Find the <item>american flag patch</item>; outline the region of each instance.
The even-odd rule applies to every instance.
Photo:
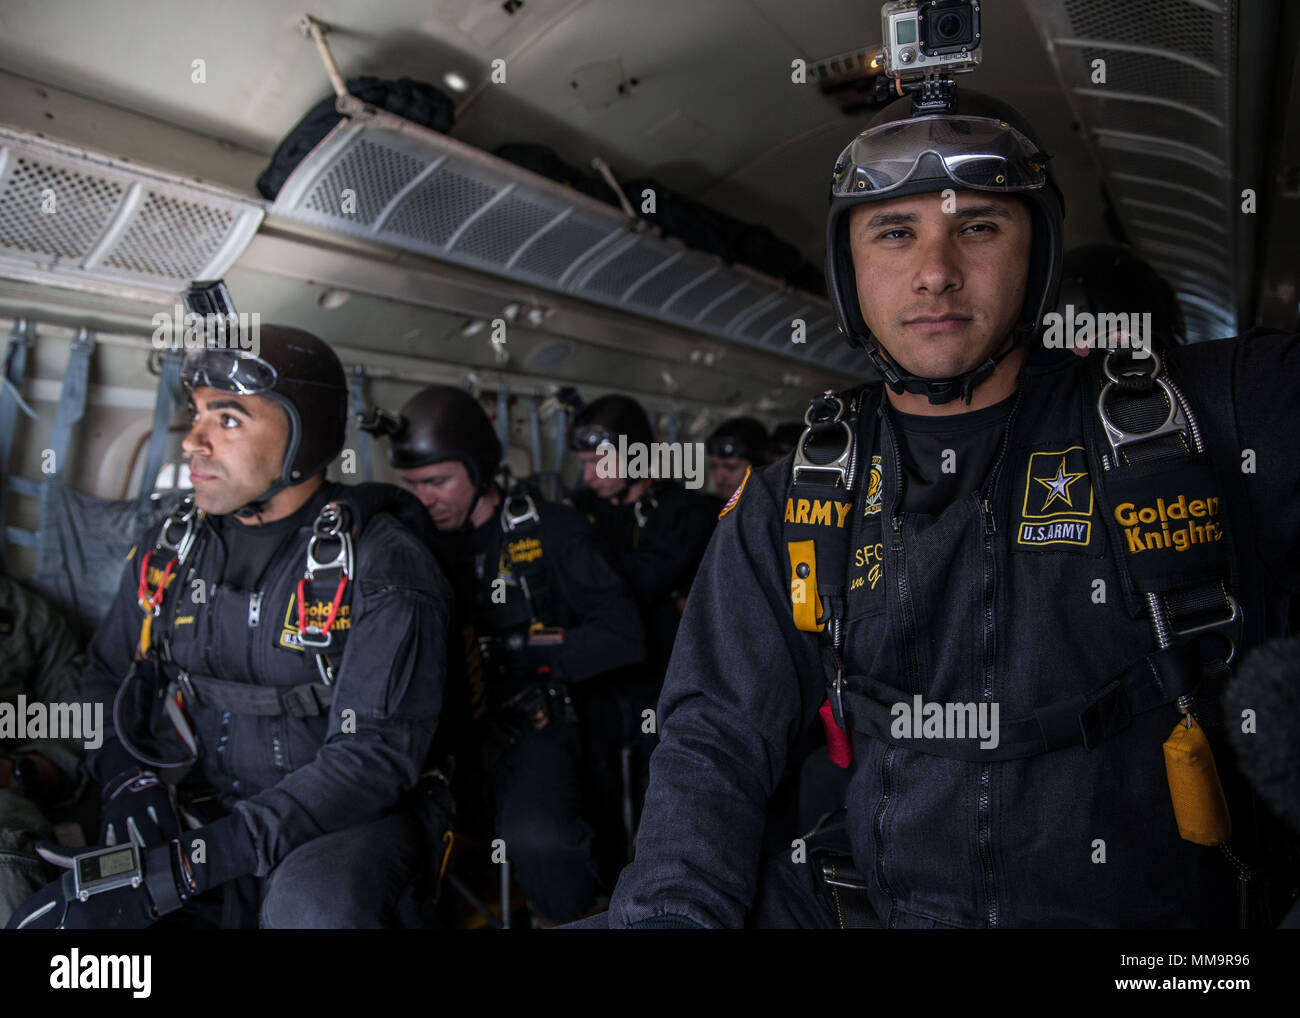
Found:
[[[725,505],[719,514],[718,519],[720,520],[736,505],[744,490],[751,473],[751,468],[747,467],[746,472],[742,481]]]

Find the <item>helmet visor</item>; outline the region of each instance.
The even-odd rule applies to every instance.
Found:
[[[243,395],[253,395],[273,389],[277,380],[277,373],[271,364],[242,350],[202,349],[189,352],[181,364],[181,383],[188,389],[207,387]]]
[[[883,124],[863,132],[847,147],[837,164],[831,192],[834,198],[893,192],[915,177],[924,155],[935,156],[952,182],[976,190],[1013,192],[1038,189],[1046,184],[1046,157],[1027,137],[1005,122],[981,117],[959,116],[929,116]]]

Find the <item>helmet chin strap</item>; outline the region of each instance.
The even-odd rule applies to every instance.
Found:
[[[867,345],[868,356],[885,381],[894,392],[901,395],[905,392],[925,395],[931,405],[942,405],[961,398],[970,406],[975,388],[991,375],[1002,360],[1016,349],[1021,339],[1021,329],[1016,328],[1013,343],[1001,353],[987,358],[975,368],[956,376],[936,378],[915,375],[906,371],[891,358],[873,337]]]
[[[467,511],[464,522],[456,531],[458,535],[465,536],[473,532],[476,528],[472,522],[472,518],[477,507],[485,494],[496,486],[494,480],[489,479],[486,483],[482,484],[476,489],[474,498]]]
[[[281,476],[259,496],[234,511],[232,514],[246,519],[260,516],[271,499],[287,486]]]

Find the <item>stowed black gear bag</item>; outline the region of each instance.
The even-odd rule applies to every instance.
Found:
[[[454,103],[448,95],[433,85],[404,78],[394,81],[362,76],[347,80],[348,92],[361,101],[442,133],[448,133],[454,121]],[[276,150],[268,167],[257,179],[257,189],[265,199],[274,200],[288,177],[301,161],[344,117],[335,108],[336,97],[331,95],[314,106],[285,137]]]

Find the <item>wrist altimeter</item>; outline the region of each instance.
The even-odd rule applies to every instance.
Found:
[[[128,843],[88,852],[75,857],[73,866],[74,890],[77,898],[84,902],[94,895],[124,887],[139,888],[144,881],[144,872],[139,849],[133,841]]]

